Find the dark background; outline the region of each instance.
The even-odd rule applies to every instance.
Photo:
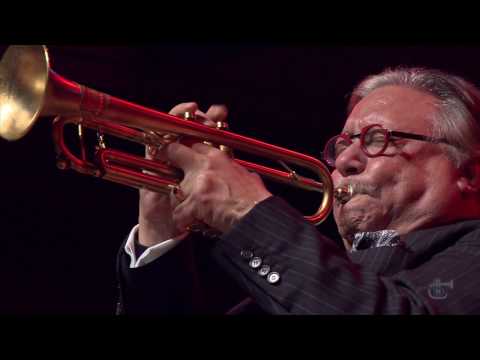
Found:
[[[233,131],[318,157],[325,140],[340,130],[345,116],[346,99],[353,86],[368,74],[378,72],[388,66],[409,65],[434,67],[462,75],[480,85],[480,47],[475,44],[442,43],[383,43],[257,42],[207,42],[169,41],[152,44],[121,46],[49,45],[53,68],[63,76],[109,94],[166,112],[177,103],[196,100],[205,111],[213,103],[227,104],[230,111],[230,126]],[[113,314],[116,300],[115,258],[118,248],[137,220],[138,197],[136,190],[56,168],[49,119],[41,119],[26,137],[12,144],[0,139],[0,161],[2,165],[0,213],[1,249],[0,273],[2,288],[0,314]],[[336,237],[334,222],[330,218],[318,229],[331,237]],[[1,53],[7,46],[0,46]]]

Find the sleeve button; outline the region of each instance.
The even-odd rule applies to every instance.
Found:
[[[258,274],[261,276],[266,276],[270,271],[270,266],[268,265],[264,265],[258,270]]]
[[[256,269],[260,267],[262,263],[262,259],[259,257],[255,257],[250,260],[249,264],[251,268]]]
[[[277,272],[270,272],[267,277],[267,281],[271,284],[275,284],[279,282],[280,280],[280,274]]]

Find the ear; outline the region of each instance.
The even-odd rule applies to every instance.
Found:
[[[459,177],[457,180],[457,186],[459,187],[460,191],[464,193],[469,192],[475,192],[480,193],[480,156],[475,156],[465,162],[459,170],[460,172]]]

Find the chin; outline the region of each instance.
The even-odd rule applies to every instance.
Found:
[[[334,209],[334,216],[341,238],[352,239],[355,233],[367,231],[376,231],[386,229],[389,222],[382,208],[377,206],[371,202],[369,206],[363,201],[357,201],[350,203],[350,200],[348,203],[338,206]]]

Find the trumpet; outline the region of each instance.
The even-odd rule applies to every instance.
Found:
[[[351,186],[334,189],[329,170],[322,162],[310,156],[228,131],[227,123],[218,123],[215,128],[135,104],[95,90],[64,78],[51,69],[48,50],[44,45],[11,46],[5,51],[0,64],[0,137],[9,141],[17,140],[27,134],[39,118],[53,117],[53,133],[58,169],[71,169],[84,174],[140,189],[144,188],[157,192],[169,192],[182,180],[182,171],[162,162],[108,148],[103,141],[103,135],[108,134],[146,146],[159,147],[184,137],[212,144],[221,148],[240,151],[275,161],[284,169],[278,169],[234,158],[232,160],[265,178],[306,190],[321,193],[322,197],[319,208],[313,215],[304,216],[306,220],[316,225],[322,222],[330,213],[334,197],[341,202],[346,202],[353,195]],[[66,124],[77,125],[81,148],[81,156],[76,156],[66,144],[64,130]],[[94,161],[87,160],[83,132],[84,128],[94,130],[100,135]],[[294,164],[308,169],[318,176],[318,180],[299,175],[286,164]]]

